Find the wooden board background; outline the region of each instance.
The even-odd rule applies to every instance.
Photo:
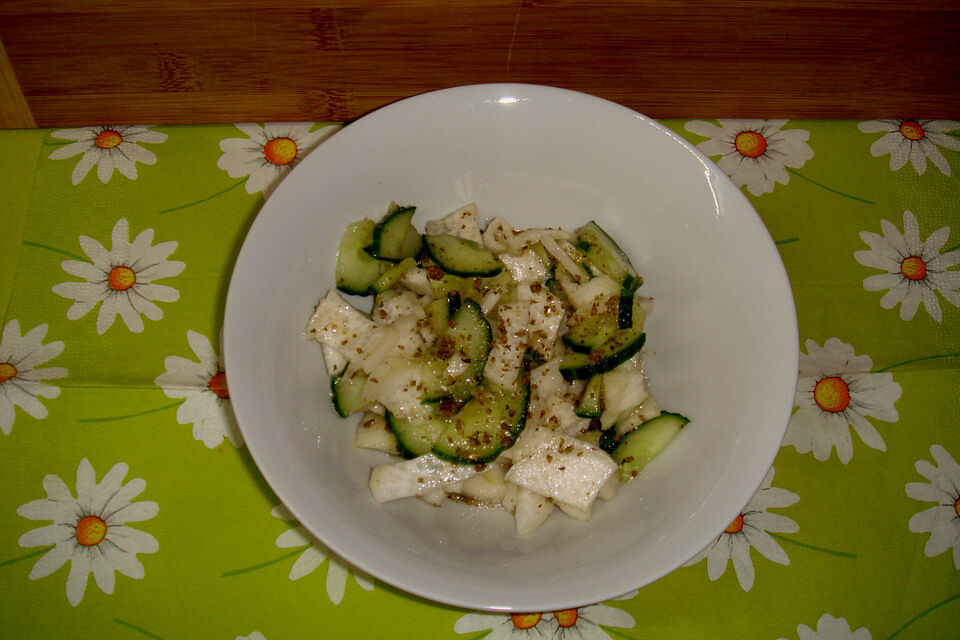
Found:
[[[59,126],[98,123],[185,123],[302,120],[349,120],[394,100],[425,91],[463,84],[503,81],[550,84],[604,96],[654,117],[864,117],[868,116],[955,117],[960,111],[960,0],[782,0],[704,0],[627,0],[604,2],[581,0],[270,0],[164,0],[84,2],[73,0],[6,0],[0,4],[0,39],[10,62],[0,61],[0,126]]]

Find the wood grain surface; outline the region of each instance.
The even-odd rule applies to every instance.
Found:
[[[556,85],[606,97],[654,117],[858,117],[875,116],[948,117],[960,113],[960,3],[956,0],[725,1],[631,0],[604,2],[580,0],[358,0],[298,1],[229,0],[185,3],[174,0],[96,2],[7,0],[0,4],[0,37],[31,114],[39,127],[103,123],[185,123],[302,120],[349,120],[389,102],[429,90],[471,83],[510,81]],[[21,126],[3,107],[0,126]]]

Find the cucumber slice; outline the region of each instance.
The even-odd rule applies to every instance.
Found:
[[[581,434],[575,436],[585,442],[587,442],[595,446],[599,447],[599,441],[602,436],[602,432],[597,430],[591,430]]]
[[[373,285],[373,290],[377,293],[382,293],[391,289],[401,280],[406,273],[417,266],[416,261],[412,258],[406,258],[383,273]]]
[[[449,305],[446,299],[440,298],[434,300],[428,304],[425,309],[426,317],[430,327],[434,335],[439,336],[443,334],[447,329],[450,316]]]
[[[420,235],[410,221],[416,210],[415,206],[398,207],[394,206],[374,229],[370,244],[366,251],[375,258],[394,262],[398,262],[408,257],[413,257],[419,253],[422,240]]]
[[[448,316],[452,316],[454,314],[458,312],[461,306],[461,296],[456,292],[446,294],[446,302],[448,309]]]
[[[523,385],[519,391],[512,393],[486,381],[476,391],[472,400],[465,405],[448,423],[445,430],[435,442],[432,448],[433,453],[440,457],[454,462],[475,464],[494,460],[504,449],[511,446],[524,427],[529,399],[529,385]]]
[[[598,346],[594,347],[589,353],[568,353],[560,363],[560,372],[566,380],[585,379],[607,372],[634,356],[643,346],[645,339],[643,331],[642,313],[639,300],[634,299],[634,316],[637,321],[628,329],[621,329],[616,331]]]
[[[440,298],[450,295],[458,295],[463,298],[470,298],[478,303],[482,303],[484,296],[493,291],[503,291],[513,286],[514,282],[508,270],[504,269],[492,277],[460,276],[448,273],[428,255],[421,253],[422,265],[428,275],[428,283],[433,298]]]
[[[603,389],[603,375],[598,375],[591,378],[586,385],[575,409],[576,415],[583,418],[598,418],[602,415],[604,410]]]
[[[626,332],[621,332],[593,351],[589,354],[577,353],[569,353],[561,359],[560,369],[561,375],[567,380],[584,380],[609,371],[634,356],[642,347],[645,341],[645,334],[641,333],[637,336],[630,335]]]
[[[331,396],[333,405],[336,412],[340,417],[346,417],[352,414],[368,409],[372,404],[363,398],[363,389],[368,377],[366,373],[358,369],[341,374],[331,379]]]
[[[641,280],[628,257],[612,238],[595,222],[591,221],[579,229],[577,235],[578,245],[586,245],[590,248],[585,251],[588,260],[598,267],[605,273],[618,281],[623,281],[624,277],[628,275]]]
[[[337,288],[346,293],[356,295],[370,295],[373,287],[381,275],[381,262],[367,254],[363,249],[370,244],[376,224],[372,220],[365,219],[348,225],[342,237],[338,251],[335,271]]]
[[[492,336],[491,328],[480,307],[475,301],[468,298],[462,300],[460,307],[450,318],[447,330],[438,338],[432,350],[433,357],[440,362],[447,362],[456,355],[467,364],[465,370],[448,382],[448,395],[459,401],[468,399],[472,390],[480,383],[485,365],[491,348]]]
[[[615,428],[611,427],[600,432],[601,434],[597,445],[604,451],[611,453],[615,450],[619,443],[619,439]]]
[[[626,483],[636,477],[647,463],[660,453],[689,420],[682,415],[664,412],[658,417],[644,423],[623,437],[611,454],[613,458],[620,466],[619,478],[621,482]]]
[[[401,418],[388,411],[385,416],[388,425],[396,438],[399,450],[404,458],[411,459],[429,453],[434,443],[446,429],[449,425],[447,421],[438,416],[424,420],[413,420]]]
[[[563,342],[572,350],[579,353],[589,353],[614,335],[619,329],[617,321],[611,316],[606,314],[584,317],[577,314],[570,319],[575,322],[578,317],[579,321],[569,327],[567,333],[562,336]]]
[[[618,327],[621,329],[627,329],[633,326],[633,307],[634,293],[623,290],[619,298],[618,309]]]
[[[481,247],[478,243],[449,235],[426,235],[425,240],[425,247],[428,254],[445,272],[460,276],[480,276],[487,277],[499,274],[502,270],[502,266],[493,253]]]
[[[628,274],[622,279],[621,285],[624,291],[631,293],[635,293],[636,291],[642,283],[642,278],[629,274]]]
[[[528,246],[540,259],[544,266],[550,271],[551,275],[555,273],[556,269],[556,263],[541,242]]]

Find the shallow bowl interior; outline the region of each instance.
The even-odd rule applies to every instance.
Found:
[[[520,611],[557,610],[611,598],[657,579],[681,565],[728,525],[758,486],[778,450],[793,402],[797,359],[796,318],[786,273],[766,229],[743,195],[713,163],[669,130],[629,109],[583,94],[532,85],[477,85],[424,94],[383,108],[345,127],[305,158],[270,197],[250,230],[236,264],[226,304],[224,352],[233,405],[247,445],[267,481],[302,524],[344,559],[380,580],[429,599],[472,608]],[[356,419],[339,420],[331,409],[319,345],[304,340],[303,329],[320,297],[331,287],[337,246],[345,224],[362,217],[380,218],[390,200],[418,206],[415,225],[474,201],[483,219],[503,215],[517,227],[560,226],[572,229],[594,218],[622,245],[646,280],[640,292],[655,299],[648,321],[645,357],[655,396],[663,407],[690,416],[692,423],[614,502],[598,504],[588,524],[555,513],[533,537],[517,538],[510,516],[451,503],[435,509],[413,499],[377,506],[369,496],[366,477],[381,455],[351,447]]]

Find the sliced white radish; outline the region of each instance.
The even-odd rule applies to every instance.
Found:
[[[371,412],[365,412],[360,419],[355,432],[353,444],[357,447],[383,451],[396,455],[400,455],[396,438],[383,417]]]
[[[416,496],[437,488],[443,489],[445,485],[455,482],[460,482],[478,473],[474,465],[461,465],[443,460],[432,454],[428,454],[403,462],[383,464],[374,467],[371,471],[369,483],[371,493],[376,501],[380,503],[402,498]]]
[[[543,524],[553,510],[554,506],[550,500],[526,489],[521,488],[517,495],[517,500],[514,514],[517,528],[518,536],[526,536],[531,534]]]
[[[425,225],[425,233],[431,235],[451,235],[475,242],[479,244],[483,242],[478,223],[476,205],[469,204],[441,218],[427,221]]]
[[[548,437],[544,437],[536,448],[523,451],[523,455],[515,462],[505,476],[508,481],[558,502],[563,502],[582,509],[588,509],[602,486],[617,469],[617,465],[607,453],[579,439],[550,432]]]

